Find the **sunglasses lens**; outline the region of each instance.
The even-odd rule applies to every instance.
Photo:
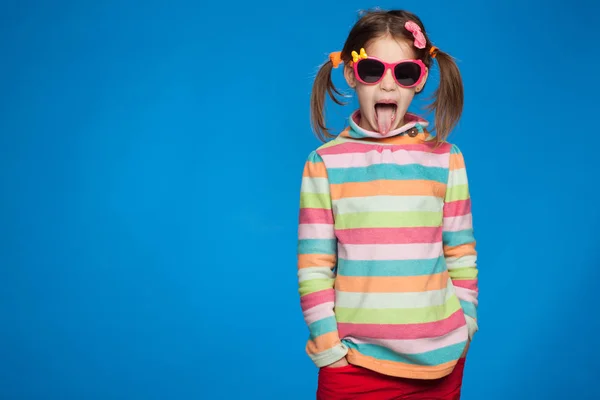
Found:
[[[382,76],[384,72],[385,68],[383,64],[376,60],[368,59],[362,59],[357,65],[357,72],[360,79],[367,83],[374,83],[378,81]]]
[[[421,67],[417,64],[413,62],[408,62],[399,64],[395,68],[395,76],[397,80],[401,85],[406,86],[412,86],[416,84],[421,74]]]

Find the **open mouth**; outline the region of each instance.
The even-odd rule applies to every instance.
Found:
[[[388,133],[391,129],[396,119],[397,108],[397,104],[394,102],[385,101],[381,102],[377,102],[375,105],[375,117],[380,133],[384,134]]]

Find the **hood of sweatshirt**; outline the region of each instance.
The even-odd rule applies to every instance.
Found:
[[[406,113],[404,118],[405,123],[397,128],[383,135],[378,132],[365,129],[359,126],[361,117],[360,110],[356,110],[350,117],[348,126],[339,136],[343,138],[356,139],[363,139],[367,141],[373,141],[389,143],[401,143],[427,141],[434,138],[425,128],[429,125],[428,121],[412,113]]]

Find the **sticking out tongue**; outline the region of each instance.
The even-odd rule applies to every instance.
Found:
[[[383,135],[387,134],[391,129],[392,125],[395,120],[396,114],[396,110],[397,106],[394,104],[383,104],[379,103],[375,105],[375,110],[377,125],[378,123],[379,132]]]

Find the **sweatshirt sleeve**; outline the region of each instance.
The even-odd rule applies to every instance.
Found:
[[[452,145],[450,156],[448,181],[443,212],[443,235],[444,253],[448,269],[467,322],[470,340],[478,329],[477,318],[478,292],[478,278],[477,255],[473,230],[470,194],[467,175],[463,154],[456,145]]]
[[[323,367],[343,358],[348,350],[341,342],[338,334],[337,323],[334,313],[334,269],[337,263],[337,240],[335,234],[331,200],[326,168],[321,157],[314,150],[309,156],[305,164],[301,183],[297,255],[298,261],[298,277],[301,308],[309,331],[309,336],[306,346],[306,352],[317,367]]]

